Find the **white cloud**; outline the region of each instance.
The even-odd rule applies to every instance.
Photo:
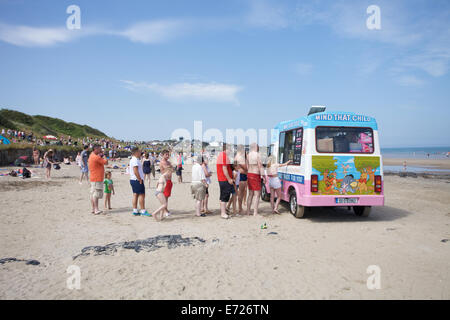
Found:
[[[170,40],[178,36],[183,32],[186,31],[186,22],[179,20],[158,20],[154,21],[150,21],[138,23],[133,25],[125,30],[121,32],[117,32],[117,34],[125,37],[134,42],[138,42],[148,44],[160,43],[166,41]]]
[[[156,83],[135,82],[128,80],[122,80],[126,88],[133,91],[145,90],[149,90],[170,99],[176,100],[189,99],[204,101],[229,102],[240,104],[237,95],[242,89],[242,87],[228,84],[212,83],[190,83],[186,82],[167,85],[163,85]]]
[[[123,37],[133,42],[137,42],[147,44],[155,44],[170,40],[180,35],[190,27],[189,22],[182,20],[155,20],[137,23],[123,30],[114,30],[98,27],[92,28],[82,27],[78,30],[70,30],[64,27],[34,27],[19,25],[0,24],[0,40],[17,46],[32,47],[48,47],[62,43],[66,43],[81,37],[96,35],[109,35]]]
[[[15,26],[3,24],[0,24],[0,40],[18,46],[43,46],[41,47],[56,45],[54,44],[69,42],[78,36],[77,30],[69,30],[65,28],[49,28],[21,26]]]

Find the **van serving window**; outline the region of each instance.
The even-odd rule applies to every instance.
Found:
[[[294,165],[300,165],[301,163],[302,146],[303,132],[303,128],[299,128],[280,133],[279,150],[279,163],[284,163],[291,160]]]
[[[322,153],[374,153],[373,129],[364,127],[332,127],[320,126],[316,128],[316,151]]]

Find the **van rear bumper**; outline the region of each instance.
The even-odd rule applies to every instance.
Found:
[[[338,195],[307,195],[301,196],[298,200],[298,204],[304,206],[309,207],[332,206],[336,207],[337,206],[347,207],[350,206],[384,206],[384,194],[378,195],[344,195],[346,196]],[[336,203],[336,198],[357,198],[358,200],[356,204],[351,203],[345,204],[340,203]]]

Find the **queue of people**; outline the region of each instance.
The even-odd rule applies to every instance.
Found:
[[[219,188],[220,216],[226,220],[235,215],[248,215],[259,216],[259,202],[261,190],[261,183],[265,183],[266,176],[263,167],[258,145],[255,143],[250,145],[248,154],[243,146],[238,146],[236,154],[231,151],[231,146],[224,144],[222,151],[218,154],[216,164],[216,171]],[[132,208],[132,215],[139,216],[154,217],[158,222],[171,215],[169,203],[173,188],[172,173],[177,173],[178,183],[184,183],[179,173],[185,163],[181,153],[177,155],[175,166],[171,163],[169,150],[163,150],[159,157],[159,178],[155,178],[155,167],[157,160],[156,153],[143,153],[137,146],[130,150],[132,154],[128,167],[128,171],[132,196],[131,202]],[[94,145],[91,154],[87,157],[88,147],[84,148],[78,159],[81,170],[80,183],[85,179],[89,179],[91,186],[90,193],[91,197],[92,213],[97,214],[103,213],[98,206],[99,201],[105,194],[105,210],[111,210],[111,195],[115,193],[111,171],[105,172],[105,167],[108,163],[108,159],[103,153],[101,145]],[[208,207],[212,173],[208,163],[209,157],[202,154],[192,157],[192,176],[190,188],[191,195],[195,202],[195,216],[204,217],[211,213]],[[156,183],[154,195],[159,203],[159,207],[151,213],[146,209],[146,183],[150,189],[151,177],[155,179]],[[279,201],[274,202],[272,198],[272,212],[277,214]],[[272,171],[283,165],[273,164],[269,177],[275,176]],[[274,189],[273,195],[278,191],[277,185],[270,180],[271,185]]]

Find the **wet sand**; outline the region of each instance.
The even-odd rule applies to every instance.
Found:
[[[423,167],[427,168],[442,169],[450,169],[450,158],[448,159],[409,159],[389,158],[383,157],[383,164],[386,165],[390,165],[403,166],[404,161],[406,161],[407,165],[408,166]]]
[[[62,170],[54,172],[51,182],[43,181],[43,169],[34,169],[40,178],[25,179],[0,176],[0,258],[17,258],[0,262],[0,299],[309,299],[450,299],[450,240],[450,192],[450,181],[418,178],[385,177],[386,202],[384,207],[373,208],[369,218],[358,217],[346,209],[317,209],[306,213],[305,219],[295,219],[283,206],[281,216],[271,216],[269,204],[264,201],[261,206],[262,218],[243,216],[225,220],[219,217],[218,186],[215,177],[210,188],[210,208],[215,213],[201,219],[194,216],[194,204],[189,191],[189,183],[175,184],[169,205],[173,215],[161,223],[155,222],[153,218],[133,217],[130,210],[131,193],[128,176],[112,170],[117,193],[112,199],[113,210],[107,215],[95,216],[90,213],[88,184],[79,185],[77,179],[80,170],[74,166],[62,166]],[[369,265],[378,265],[381,271],[381,290],[368,290],[366,283],[369,276],[366,272]],[[77,265],[81,272],[81,290],[67,289],[67,267]],[[154,210],[158,204],[153,194],[155,182],[147,193],[146,199],[149,209]],[[190,169],[188,165],[183,173],[186,181],[190,181]],[[259,228],[265,222],[269,228]],[[40,264],[26,264],[35,260]]]

